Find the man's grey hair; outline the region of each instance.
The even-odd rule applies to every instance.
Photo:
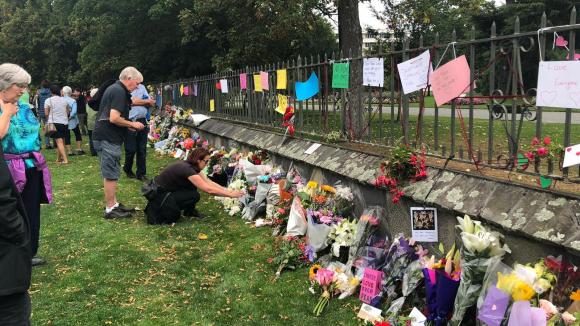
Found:
[[[29,73],[21,67],[15,64],[9,63],[5,63],[0,65],[0,91],[6,90],[14,84],[20,84],[22,85],[31,83],[31,77]]]
[[[64,86],[62,89],[63,96],[69,96],[69,98],[72,94],[72,88],[68,86]]]
[[[134,67],[129,66],[129,67],[124,68],[121,72],[119,76],[119,80],[123,81],[124,80],[138,80],[143,81],[143,75]]]

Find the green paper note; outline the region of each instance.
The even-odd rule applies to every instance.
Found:
[[[520,153],[518,153],[517,158],[518,156],[518,161],[517,159],[518,164],[518,168],[523,169],[523,170],[527,169],[527,168],[529,164],[529,159],[522,154]]]
[[[540,186],[544,189],[549,188],[552,184],[552,179],[544,177],[545,176],[540,176]]]
[[[335,88],[349,88],[349,63],[334,63],[333,66],[333,70],[332,87]]]

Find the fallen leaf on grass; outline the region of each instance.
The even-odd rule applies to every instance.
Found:
[[[208,236],[207,235],[203,233],[199,233],[198,235],[198,239],[201,240],[207,240],[208,238]]]

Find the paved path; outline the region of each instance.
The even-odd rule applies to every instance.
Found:
[[[565,112],[542,112],[542,123],[565,123]],[[474,118],[479,119],[489,119],[489,113],[487,109],[482,109],[474,108]],[[580,124],[580,110],[573,110],[572,117],[572,124]],[[439,108],[439,116],[446,117],[451,117],[451,112],[450,108]],[[424,114],[428,116],[434,116],[435,111],[434,108],[425,108]],[[410,107],[410,115],[418,115],[419,111],[419,107]],[[462,109],[462,113],[464,118],[468,118],[469,114],[469,109]],[[388,108],[386,112],[390,112],[390,108]],[[517,116],[518,120],[519,120],[519,115]]]

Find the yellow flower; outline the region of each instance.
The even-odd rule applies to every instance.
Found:
[[[350,279],[349,284],[352,286],[358,286],[360,281],[359,280],[357,277],[354,277]]]
[[[314,281],[316,274],[321,267],[321,265],[317,264],[315,264],[311,266],[309,270],[309,277],[310,281]]]
[[[580,289],[575,290],[577,291],[571,293],[570,298],[571,300],[576,301],[580,301]]]
[[[310,181],[307,183],[307,187],[311,189],[314,189],[318,187],[318,183],[314,181]]]
[[[324,185],[320,188],[324,191],[335,194],[336,193],[336,189],[333,187],[328,185]]]
[[[520,282],[516,276],[512,274],[509,274],[505,275],[500,272],[498,272],[498,282],[496,286],[497,288],[507,294],[511,295],[514,290],[514,289],[517,284],[517,282]]]
[[[515,287],[513,293],[512,292],[512,297],[514,301],[527,301],[531,300],[534,296],[535,292],[531,286],[522,281],[519,281]]]

